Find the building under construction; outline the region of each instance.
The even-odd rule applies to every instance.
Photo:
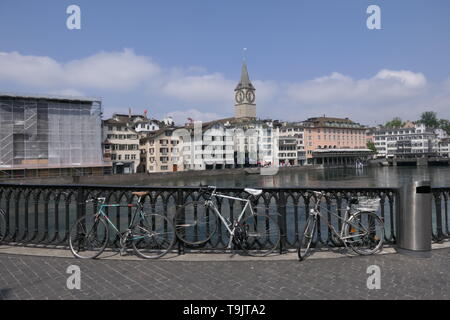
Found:
[[[50,176],[103,174],[111,170],[111,163],[104,161],[102,153],[101,129],[101,99],[57,96],[24,95],[20,94],[0,93],[0,178],[46,177]]]

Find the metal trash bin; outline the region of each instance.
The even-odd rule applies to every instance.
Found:
[[[397,222],[396,226],[397,234],[397,251],[400,253],[413,255],[423,257],[427,257],[431,256],[432,231],[432,206],[431,181],[416,181],[406,185],[402,188],[401,199],[401,206],[397,212]]]

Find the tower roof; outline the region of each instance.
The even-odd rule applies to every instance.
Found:
[[[235,90],[246,89],[251,89],[256,90],[250,81],[246,63],[244,60],[242,67],[241,75],[241,79]]]

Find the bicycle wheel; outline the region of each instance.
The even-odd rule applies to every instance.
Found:
[[[70,232],[69,243],[70,248],[74,256],[83,259],[92,259],[97,257],[105,250],[109,237],[109,230],[107,224],[104,219],[97,217],[92,218],[85,216],[77,220],[75,224],[72,227]]]
[[[140,223],[135,225],[132,234],[132,246],[138,256],[148,259],[153,259],[161,257],[168,253],[171,249],[176,239],[176,236],[174,226],[168,218],[159,214],[145,214]]]
[[[316,224],[316,219],[314,216],[310,215],[307,220],[306,223],[302,236],[299,241],[299,244],[297,252],[298,253],[298,257],[300,261],[304,260],[306,258],[311,245],[312,240],[314,236]]]
[[[5,239],[6,235],[6,221],[5,216],[2,210],[0,210],[0,242],[1,242]]]
[[[187,244],[194,245],[200,245],[206,243],[213,235],[216,232],[218,224],[216,213],[203,202],[188,202],[177,210],[174,221],[176,234],[179,239]]]
[[[373,212],[358,212],[351,216],[349,220],[345,223],[344,236],[346,243],[349,244],[353,251],[361,255],[369,255],[377,252],[382,248],[384,237],[384,225],[382,220]]]
[[[259,214],[249,216],[242,221],[239,226],[242,233],[236,235],[242,249],[246,251],[251,256],[266,256],[273,252],[278,246],[280,241],[281,235],[280,229],[275,219],[267,215]]]

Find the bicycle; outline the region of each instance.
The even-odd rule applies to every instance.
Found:
[[[168,253],[172,247],[176,239],[175,232],[172,222],[165,216],[158,214],[148,214],[144,212],[144,198],[150,192],[133,192],[132,194],[138,197],[137,203],[124,205],[116,204],[105,204],[106,198],[98,198],[97,200],[100,204],[98,211],[94,216],[84,216],[77,220],[75,224],[71,228],[69,240],[70,248],[75,257],[86,259],[93,259],[99,256],[105,249],[109,240],[109,225],[119,237],[121,246],[120,253],[123,254],[126,250],[127,245],[130,241],[137,256],[148,259],[153,259],[161,257]],[[136,208],[126,231],[122,232],[114,225],[104,211],[105,207],[132,207]],[[86,202],[95,200],[91,199]]]
[[[384,224],[381,218],[375,214],[379,204],[380,199],[372,199],[364,197],[358,198],[351,198],[347,207],[343,218],[336,214],[327,210],[327,212],[342,221],[342,225],[341,230],[337,231],[327,219],[328,229],[332,231],[332,236],[345,246],[348,251],[348,246],[356,253],[362,255],[371,255],[381,250],[383,244],[384,234]],[[324,217],[320,211],[320,203],[322,198],[325,194],[324,192],[310,191],[316,195],[316,202],[314,208],[310,210],[303,234],[300,240],[297,252],[300,261],[305,259],[309,250],[317,228],[318,217]],[[351,205],[358,205],[356,212],[351,212]]]
[[[6,235],[6,217],[5,219],[6,215],[5,213],[1,208],[0,211],[0,243],[5,239]]]
[[[200,186],[199,193],[203,195],[204,201],[195,201],[187,203],[178,208],[175,217],[175,229],[178,239],[188,245],[199,246],[208,242],[217,230],[218,226],[218,221],[217,216],[221,220],[227,231],[230,237],[227,247],[227,249],[233,249],[233,244],[239,247],[249,255],[254,256],[267,256],[275,250],[280,241],[280,229],[275,219],[267,215],[255,213],[252,207],[251,202],[252,197],[260,195],[262,190],[246,188],[245,190],[251,197],[247,199],[224,195],[216,192],[216,186]],[[237,219],[232,222],[225,218],[218,209],[216,203],[211,199],[215,199],[220,198],[243,202],[245,203],[243,208]],[[251,213],[244,218],[244,217],[248,207]]]

